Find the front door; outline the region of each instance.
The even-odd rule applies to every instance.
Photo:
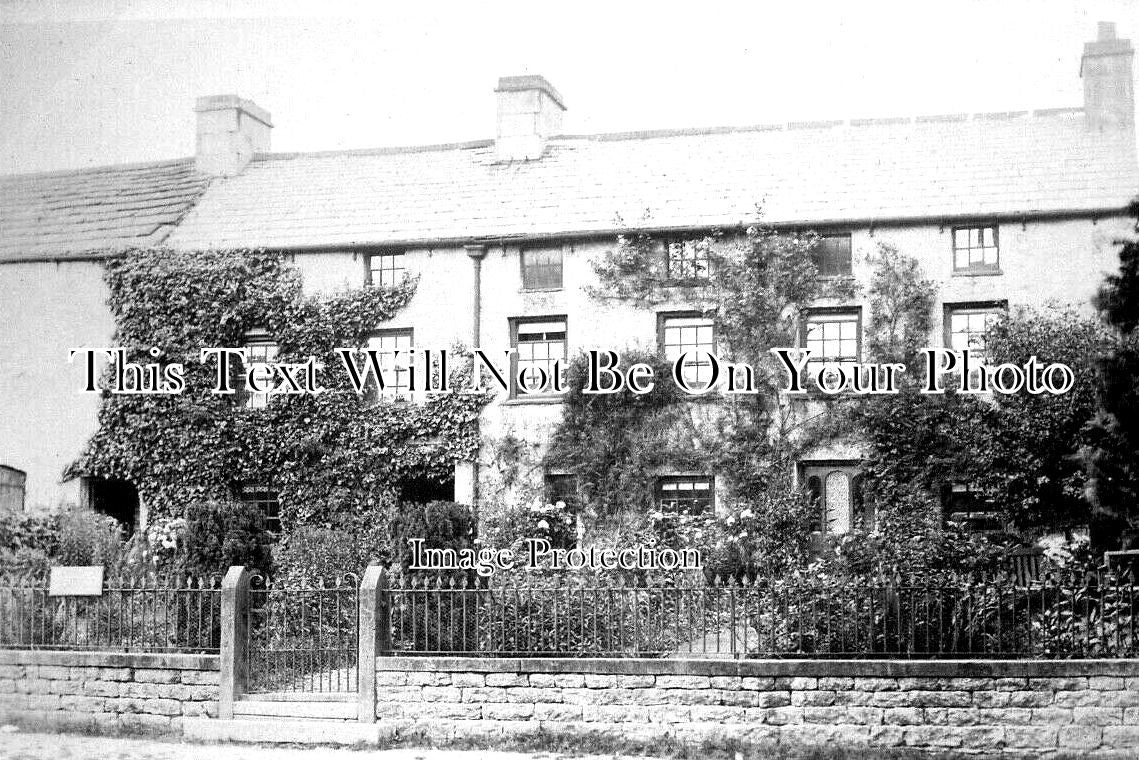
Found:
[[[863,509],[861,494],[858,462],[853,461],[837,462],[807,462],[802,465],[803,481],[812,500],[816,506],[815,519],[811,530],[830,535],[842,535],[854,528],[868,529],[872,526]]]

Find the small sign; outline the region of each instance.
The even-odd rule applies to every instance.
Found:
[[[104,566],[59,566],[50,568],[50,575],[48,596],[101,596],[103,587]]]

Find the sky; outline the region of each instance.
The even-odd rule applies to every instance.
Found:
[[[1139,0],[955,0],[892,2],[637,2],[577,0],[573,3],[503,2],[392,3],[219,0],[60,2],[0,0],[0,174],[41,171],[190,156],[194,149],[194,101],[197,96],[233,93],[252,100],[273,114],[273,151],[311,151],[439,143],[492,138],[495,126],[494,86],[501,75],[542,74],[560,91],[567,107],[563,127],[566,134],[908,115],[1017,110],[1082,105],[1082,87],[1078,74],[1083,42],[1094,39],[1098,20],[1116,21],[1119,35],[1139,42]]]

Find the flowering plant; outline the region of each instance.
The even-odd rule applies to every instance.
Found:
[[[576,518],[567,506],[566,502],[560,500],[554,503],[544,503],[540,500],[535,500],[529,507],[527,513],[528,530],[525,537],[540,538],[548,540],[552,546],[560,548],[573,546],[576,541]]]

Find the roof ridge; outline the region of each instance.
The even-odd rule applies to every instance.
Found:
[[[753,125],[673,128],[590,134],[568,134],[556,136],[552,139],[618,140],[681,136],[692,136],[790,130],[934,123],[951,121],[960,122],[1047,118],[1083,113],[1084,109],[1078,106],[1012,111],[982,112],[962,112],[951,114],[923,114],[908,116],[878,117],[777,122]]]
[[[334,156],[410,154],[429,152],[440,152],[448,150],[459,150],[491,147],[494,143],[493,138],[467,141],[405,146],[386,146],[367,148],[353,148],[332,150],[277,152],[267,152],[255,154],[254,161],[285,160],[301,157],[311,157]]]
[[[904,116],[796,121],[746,125],[668,128],[610,132],[554,135],[550,138],[551,142],[575,140],[609,141],[731,134],[755,132],[873,126],[906,125],[947,122],[993,121],[1060,117],[1084,112],[1084,108],[1076,106],[1013,111],[979,112],[965,112],[950,114],[927,114]],[[494,139],[473,140],[415,145],[309,151],[269,152],[256,154],[254,161],[287,160],[312,157],[397,155],[485,148],[494,146]]]

